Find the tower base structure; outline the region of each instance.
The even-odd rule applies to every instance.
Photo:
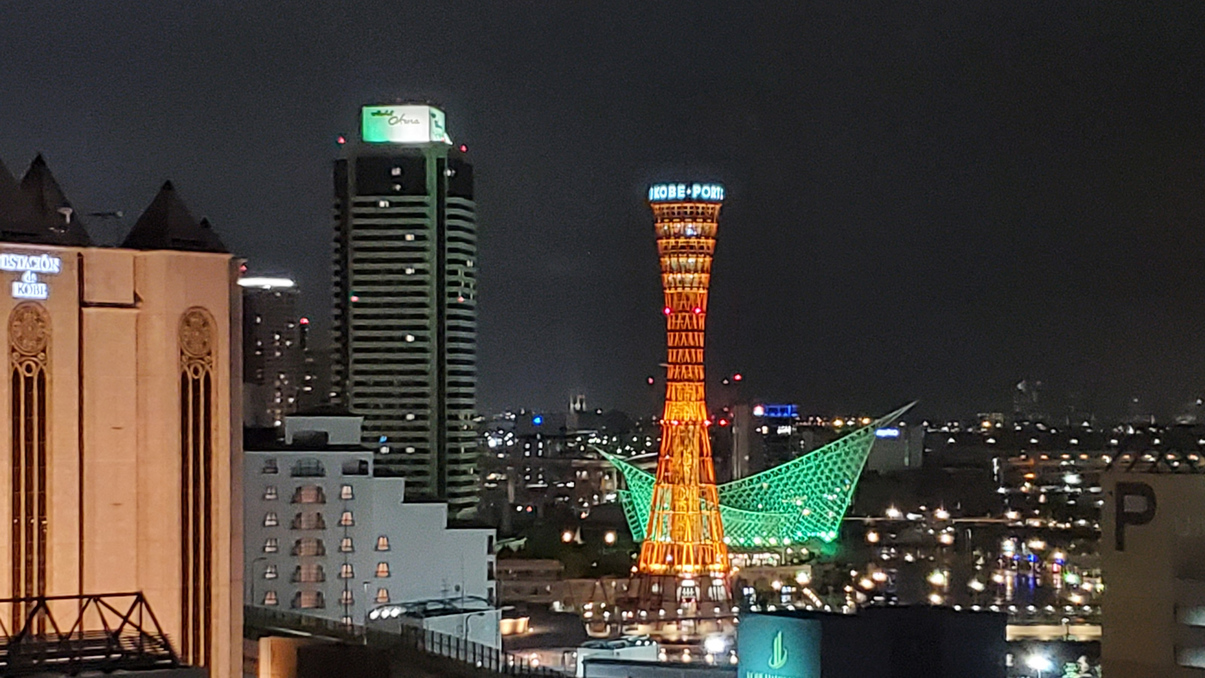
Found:
[[[662,619],[699,619],[732,616],[733,597],[730,577],[705,575],[689,578],[678,576],[637,573],[630,579],[626,601],[633,610]]]
[[[732,598],[731,578],[706,575],[694,578],[636,573],[628,580],[626,591],[617,596],[611,605],[591,604],[585,621],[589,635],[599,638],[638,635],[646,635],[664,644],[693,645],[714,634],[732,635],[735,631],[740,609]]]

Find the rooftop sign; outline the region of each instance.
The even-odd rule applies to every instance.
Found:
[[[648,196],[648,202],[722,202],[724,198],[724,188],[721,184],[707,183],[663,183],[650,186]]]
[[[445,114],[441,109],[426,105],[374,105],[362,107],[362,118],[361,133],[363,141],[369,143],[408,143],[412,144],[438,142],[452,144],[451,140],[447,133]]]

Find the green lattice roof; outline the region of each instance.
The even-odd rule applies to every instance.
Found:
[[[876,438],[875,431],[897,419],[913,405],[910,404],[837,440],[794,460],[757,474],[719,486],[719,508],[726,541],[733,548],[740,549],[800,543],[810,539],[833,540],[852,499],[854,489]],[[616,456],[603,453],[621,471],[628,489],[618,492],[635,541],[643,541],[655,479],[653,475]]]

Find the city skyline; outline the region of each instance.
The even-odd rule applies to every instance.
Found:
[[[661,376],[656,274],[641,203],[646,184],[675,175],[722,181],[730,188],[709,344],[712,375],[742,371],[748,396],[797,401],[803,410],[881,410],[914,397],[927,417],[1007,407],[1014,382],[1042,378],[1051,391],[1080,391],[1085,409],[1121,414],[1133,394],[1164,417],[1199,393],[1205,361],[1193,354],[1205,319],[1201,231],[1201,94],[1182,85],[1205,72],[1194,38],[1202,8],[1077,5],[999,9],[983,4],[919,13],[889,6],[861,16],[831,8],[729,12],[704,2],[654,14],[629,6],[495,10],[466,4],[410,7],[404,15],[368,4],[352,15],[313,1],[285,9],[173,7],[130,2],[115,10],[47,5],[24,14],[16,8],[0,35],[13,66],[0,91],[13,104],[0,113],[0,156],[17,168],[42,149],[81,212],[125,210],[124,224],[89,219],[95,240],[108,243],[127,230],[162,178],[171,176],[254,270],[288,270],[300,281],[304,312],[326,327],[329,163],[338,153],[335,136],[354,134],[358,106],[378,98],[430,98],[445,104],[449,131],[478,169],[481,227],[481,412],[519,406],[558,408],[579,391],[593,404],[647,410],[645,376]]]

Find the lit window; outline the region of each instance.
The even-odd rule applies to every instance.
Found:
[[[340,526],[354,526],[355,523],[353,515],[351,511],[344,511],[342,514],[339,522]]]
[[[354,552],[354,548],[353,541],[351,537],[343,537],[340,542],[339,551],[343,553],[349,553]]]
[[[339,575],[339,579],[349,579],[354,578],[354,568],[352,564],[348,563],[341,564]]]
[[[321,564],[307,563],[296,567],[292,579],[293,582],[307,583],[320,583],[325,581],[325,574],[324,569]]]
[[[390,207],[390,202],[386,200],[382,200],[378,201],[378,207],[381,208],[386,208]]]
[[[382,587],[383,588],[378,588],[375,599],[375,603],[382,604],[389,603],[390,601],[389,593],[387,589]]]
[[[383,536],[379,536],[376,545],[376,551],[390,551],[390,545],[389,540],[387,536],[381,535]]]
[[[279,471],[276,458],[270,458],[265,460],[262,470],[262,474],[277,474]]]
[[[402,176],[402,168],[397,166],[391,168],[391,176]]]
[[[341,622],[344,626],[349,627],[354,626],[354,621],[353,617],[347,615],[341,616]]]
[[[292,555],[297,556],[325,556],[326,552],[324,544],[321,539],[313,538],[302,538],[295,541],[292,551]]]
[[[316,512],[312,513],[302,513],[298,512],[295,516],[292,523],[292,529],[305,530],[319,530],[326,529],[325,521],[321,513]]]
[[[263,550],[264,553],[274,553],[278,552],[278,541],[276,537],[272,537],[266,539],[264,543]]]
[[[303,609],[318,609],[325,608],[324,597],[321,591],[301,591],[294,595],[293,607]]]
[[[277,565],[273,564],[268,564],[270,565],[266,565],[263,577],[266,579],[276,579],[278,576],[278,572]]]
[[[408,233],[404,235],[404,239],[407,241],[414,241],[414,234]]]
[[[354,493],[353,486],[348,484],[343,484],[341,488],[340,496],[342,500],[350,500],[354,499]]]
[[[274,486],[269,486],[265,488],[263,499],[266,500],[278,500],[278,489]]]
[[[326,503],[326,499],[324,491],[322,487],[314,485],[304,485],[296,488],[291,503],[314,504],[319,504]]]
[[[376,565],[375,576],[378,578],[385,578],[390,576],[390,571],[389,566],[387,562],[381,562]]]
[[[279,525],[278,517],[276,512],[268,512],[265,516],[262,524],[266,527],[273,527]]]
[[[354,598],[351,590],[345,590],[341,592],[340,599],[340,604],[344,606],[349,606],[354,605]]]
[[[278,605],[278,599],[276,591],[267,591],[264,595],[262,603],[265,606],[274,606]]]

